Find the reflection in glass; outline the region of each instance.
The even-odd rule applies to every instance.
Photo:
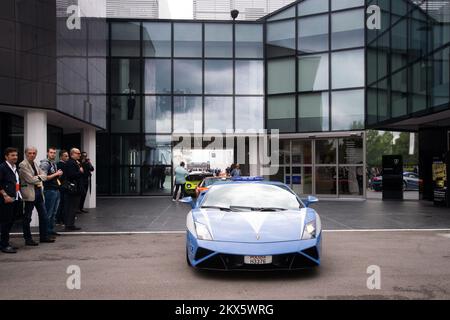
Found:
[[[411,92],[412,100],[411,98],[412,103],[412,107],[411,111],[415,112],[423,110],[427,108],[427,78],[426,73],[427,75],[428,62],[419,61],[421,62],[413,64],[412,67],[409,67],[410,72]]]
[[[245,131],[249,129],[254,130],[264,129],[264,97],[235,97],[235,122],[236,130],[243,130]]]
[[[233,65],[232,60],[205,60],[205,94],[233,94]]]
[[[392,76],[392,93],[391,91],[392,99],[392,116],[395,117],[405,115],[407,112],[407,99],[408,95],[407,92],[408,82],[407,69],[403,69],[403,70],[396,73]]]
[[[225,58],[232,57],[233,53],[232,32],[232,24],[205,23],[205,57],[214,57]]]
[[[128,94],[130,93],[135,94],[140,92],[140,61],[137,59],[111,59],[111,94]]]
[[[171,23],[151,22],[143,22],[143,44],[144,56],[149,57],[171,57]]]
[[[407,34],[407,20],[404,20],[392,27],[392,33],[391,31],[392,38],[391,55],[391,59],[392,71],[395,71],[401,68],[407,64],[408,54],[407,49],[408,51]]]
[[[363,0],[332,0],[332,10],[335,11],[348,8],[363,6],[365,5],[365,1]],[[393,1],[396,2],[398,1]]]
[[[173,96],[174,112],[174,131],[187,131],[191,133],[202,133],[202,96]]]
[[[130,22],[121,22],[119,23],[111,23],[111,56],[140,56],[140,23]]]
[[[319,55],[311,55],[299,57],[298,63],[299,67],[299,86],[298,90],[302,92],[309,91],[314,91],[327,90],[329,87],[329,62],[328,54],[323,54]]]
[[[295,116],[295,104],[296,104],[294,96],[279,96],[275,97],[268,97],[268,104],[267,125],[268,129],[277,129],[281,132],[295,132]]]
[[[316,16],[303,18],[298,20],[298,51],[301,53],[310,53],[314,52],[327,51],[329,47],[329,32],[328,27],[329,23],[329,19],[328,15],[322,15],[320,16]]]
[[[336,159],[337,161],[336,155],[337,145],[336,140],[332,139],[328,139],[330,140],[318,140],[315,142],[316,148],[316,164],[336,164]]]
[[[339,164],[363,164],[363,141],[362,137],[351,137],[349,138],[343,138],[339,139]]]
[[[197,23],[174,23],[174,57],[202,57],[202,25]]]
[[[356,196],[362,196],[364,191],[364,180],[363,173],[364,175],[364,170],[362,166],[339,166],[339,195]]]
[[[235,52],[236,58],[263,58],[263,25],[243,24],[237,24],[235,27]]]
[[[145,59],[145,93],[162,93],[171,94],[171,61],[168,59]]]
[[[447,71],[450,70],[449,62],[450,54],[450,50],[448,47],[435,53],[432,57],[433,68],[432,68],[430,85],[431,103],[431,107],[443,105],[447,103],[448,105],[450,98],[450,84],[450,72]]]
[[[298,15],[301,16],[325,12],[328,12],[329,8],[329,0],[312,0],[314,1],[307,0],[309,1],[304,1],[298,4]]]
[[[364,50],[353,50],[349,51],[345,51],[337,52],[332,53],[332,88],[335,89],[341,88],[362,87],[364,86],[365,77],[364,66],[365,68],[364,59]]]
[[[364,128],[364,90],[352,90],[350,91],[341,91],[332,93],[332,130],[336,131],[343,130],[358,130]]]
[[[282,59],[280,60],[272,60],[268,62],[268,93],[271,94],[295,92],[295,59]]]
[[[329,95],[327,91],[323,93],[304,94],[299,95],[299,120],[298,124],[299,126],[298,131],[301,132],[329,131]]]
[[[127,165],[140,165],[140,151],[141,141],[139,135],[113,135],[112,138],[111,152],[112,158],[112,166]]]
[[[171,98],[170,96],[146,96],[145,99],[144,130],[147,133],[171,133],[172,129],[171,118],[172,113]]]
[[[216,132],[217,130],[223,133],[225,133],[227,129],[232,131],[233,127],[233,101],[232,97],[204,97],[205,105],[204,109],[205,115],[205,132],[211,131]]]
[[[140,193],[140,181],[141,181],[140,177],[141,167],[115,167],[117,168],[112,168],[112,172],[116,173],[111,176],[111,180],[112,194],[117,195],[135,195]]]
[[[140,97],[136,97],[135,95],[129,95],[125,96],[111,96],[111,107],[110,111],[111,123],[111,132],[126,133],[136,133],[140,132]]]
[[[332,49],[338,49],[364,46],[364,27],[365,19],[364,10],[354,10],[336,13],[332,13]]]
[[[290,21],[272,22],[267,24],[267,31],[268,57],[276,57],[290,55],[295,55],[295,20],[288,20]]]
[[[312,188],[312,167],[292,167],[292,175],[286,177],[289,181],[285,181],[291,183],[291,187],[296,194],[301,195],[310,195],[313,193]]]
[[[311,140],[292,140],[292,165],[299,165],[312,164],[312,144]]]
[[[337,195],[336,167],[316,167],[316,194],[321,195]]]
[[[159,164],[157,165],[148,166],[146,165],[142,167],[142,189],[144,195],[170,195],[172,190],[172,178],[171,173],[173,167]]]
[[[145,138],[144,154],[143,165],[153,165],[151,166],[160,165],[165,165],[163,166],[171,165],[172,158],[171,147],[172,140],[170,135],[146,135]]]
[[[235,63],[236,72],[235,70],[236,84],[236,89],[235,87],[236,94],[264,94],[264,65],[263,61],[257,60],[253,61],[249,60],[237,60]]]
[[[180,60],[174,60],[174,94],[202,94],[202,60]]]

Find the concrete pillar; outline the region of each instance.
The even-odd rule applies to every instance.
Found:
[[[86,128],[88,129],[83,129],[82,134],[82,151],[87,152],[89,158],[95,170],[92,174],[91,181],[91,188],[87,195],[85,203],[85,208],[91,209],[96,208],[96,168],[97,170],[96,163],[96,128]]]
[[[47,115],[46,111],[38,110],[26,110],[24,117],[24,148],[32,146],[37,148],[37,162],[46,157],[47,147]],[[31,226],[39,226],[38,218],[36,210],[33,211]]]

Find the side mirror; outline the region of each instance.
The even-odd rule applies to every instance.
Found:
[[[180,202],[190,204],[193,209],[195,206],[195,202],[194,202],[192,197],[185,197],[179,200]]]
[[[307,199],[303,201],[306,207],[308,207],[313,204],[319,202],[319,199],[316,197],[312,196],[308,196],[308,198]]]

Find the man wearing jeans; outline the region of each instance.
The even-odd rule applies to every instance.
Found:
[[[45,205],[47,213],[48,226],[47,231],[50,237],[60,235],[54,230],[55,224],[55,219],[58,208],[60,201],[60,193],[59,189],[61,182],[60,184],[59,176],[54,176],[58,171],[56,160],[56,148],[50,147],[47,152],[47,159],[41,160],[40,167],[45,174],[47,175],[47,179],[44,183],[44,191]],[[55,178],[50,179],[52,176]]]
[[[48,226],[47,215],[46,209],[44,203],[43,186],[43,182],[48,179],[52,179],[63,174],[61,170],[51,176],[47,176],[40,168],[35,161],[37,154],[37,149],[34,147],[27,147],[25,150],[25,159],[19,164],[20,191],[25,204],[23,220],[23,233],[25,241],[25,245],[30,246],[36,246],[39,244],[32,239],[30,224],[32,219],[32,214],[34,207],[37,210],[39,219],[39,225],[40,243],[51,243],[55,241],[48,236],[47,230]]]
[[[175,188],[173,196],[173,201],[177,201],[177,196],[180,189],[181,189],[180,199],[184,197],[185,193],[185,189],[186,177],[188,175],[188,171],[184,168],[186,163],[182,162],[181,161],[180,166],[178,166],[175,170]]]

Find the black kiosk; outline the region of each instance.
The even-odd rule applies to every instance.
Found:
[[[403,200],[403,159],[401,155],[384,155],[382,161],[382,172],[383,196],[383,200]]]

